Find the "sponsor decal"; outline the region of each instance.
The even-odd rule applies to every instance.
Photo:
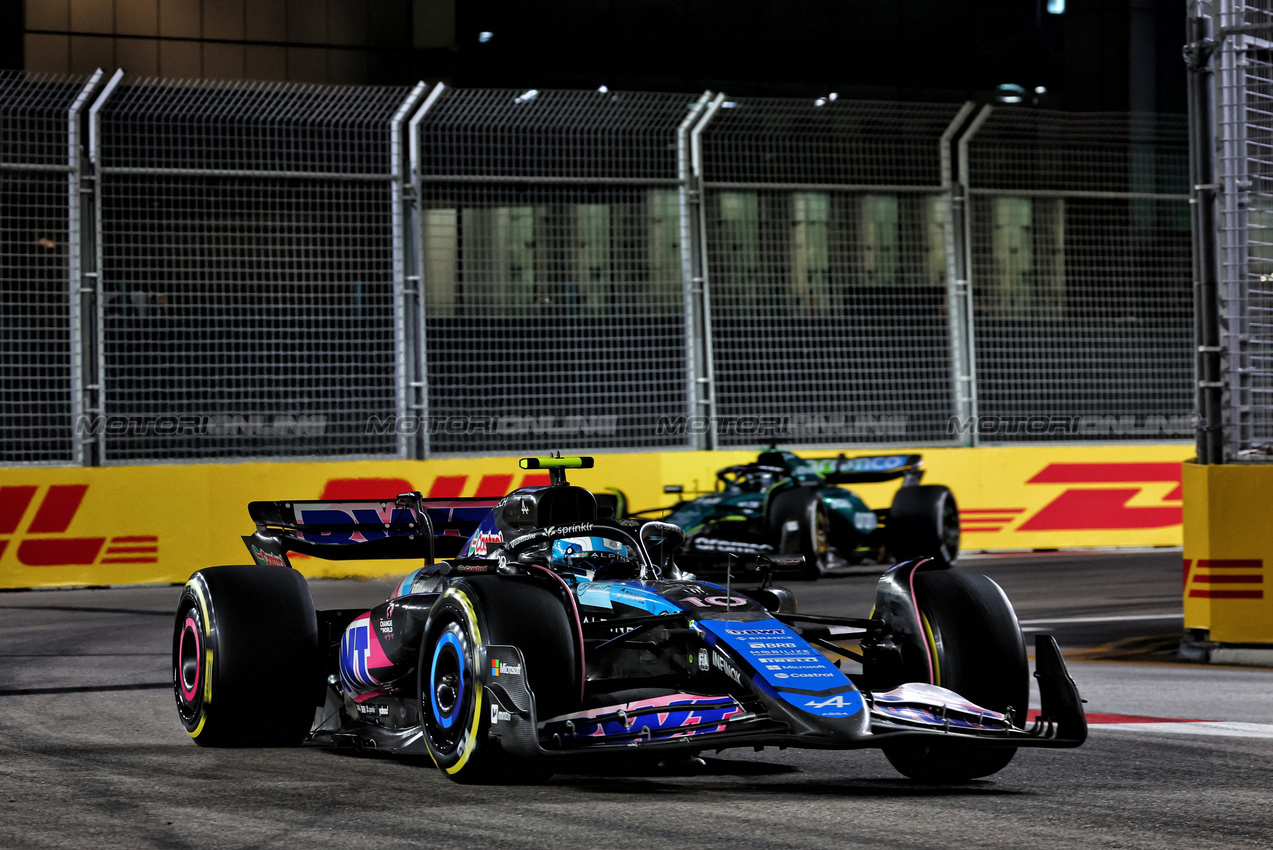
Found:
[[[24,485],[0,487],[0,557],[12,542],[18,562],[26,566],[43,567],[158,563],[158,536],[129,534],[120,536],[78,537],[68,533],[90,488],[87,484],[55,485],[47,486],[40,500],[35,499],[41,487]],[[34,503],[34,514],[24,527],[23,520]]]
[[[492,724],[497,724],[501,722],[506,722],[510,721],[512,717],[511,713],[504,710],[493,700],[491,701],[490,719]]]
[[[339,658],[339,672],[343,688],[347,691],[356,691],[375,682],[369,671],[371,647],[369,618],[365,615],[350,624],[342,637]]]
[[[698,666],[701,671],[707,671],[710,669],[709,658],[709,653],[707,649],[700,649],[697,656]]]
[[[522,665],[516,665],[504,663],[497,659],[491,659],[491,675],[495,677],[503,675],[522,675]]]
[[[768,544],[755,543],[711,538],[696,538],[693,543],[695,549],[704,551],[721,552],[767,553],[773,551],[773,547]]]
[[[499,544],[503,542],[502,533],[497,530],[493,532],[479,531],[470,542],[468,555],[485,556],[488,552],[488,548],[494,544]],[[485,570],[485,566],[481,569]]]
[[[392,535],[414,535],[419,521],[413,508],[399,507],[391,502],[369,502],[360,507],[354,507],[350,504],[330,503],[324,506],[296,510],[297,526],[319,526],[312,530],[300,529],[303,538],[311,542],[330,544],[345,544],[384,539]],[[340,526],[357,525],[355,529],[325,529],[320,526]]]
[[[807,700],[803,704],[806,708],[815,709],[825,709],[829,708],[842,709],[854,709],[853,714],[862,707],[862,699],[860,693],[856,692],[843,693],[824,698],[818,698]]]
[[[1243,600],[1260,600],[1264,598],[1264,559],[1183,559],[1184,592],[1190,598]]]
[[[258,564],[283,567],[287,566],[286,561],[281,557],[265,551],[254,545],[250,545],[249,548],[254,559]]]
[[[738,684],[741,684],[741,676],[738,670],[721,655],[715,652],[712,656],[712,662],[713,666],[722,672]]]

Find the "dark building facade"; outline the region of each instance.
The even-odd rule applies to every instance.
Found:
[[[358,84],[402,84],[420,79],[470,87],[596,88],[665,91],[723,90],[735,95],[812,96],[835,92],[844,97],[912,101],[1002,100],[1076,111],[1184,111],[1184,7],[1174,0],[789,0],[349,0],[27,0],[3,5],[0,21],[0,65],[17,69],[79,73],[118,66],[138,76],[229,78]]]

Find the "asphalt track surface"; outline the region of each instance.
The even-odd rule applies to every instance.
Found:
[[[1273,670],[1177,664],[1171,658],[1180,634],[1180,553],[1161,550],[1135,554],[1040,555],[968,559],[957,568],[989,573],[1012,597],[1025,628],[1058,634],[1093,723],[1089,740],[1081,749],[1021,751],[1007,769],[986,780],[946,787],[917,784],[899,777],[877,751],[734,750],[707,755],[702,766],[616,768],[561,775],[538,787],[466,787],[453,785],[429,764],[319,749],[209,750],[193,745],[178,725],[170,683],[170,639],[177,587],[0,593],[0,848],[454,847],[459,848],[946,848],[950,847],[1273,848]],[[876,578],[859,574],[796,586],[805,612],[866,615]],[[368,604],[383,598],[389,582],[316,581],[311,584],[319,608]]]

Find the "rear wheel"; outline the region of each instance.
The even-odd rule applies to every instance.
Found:
[[[300,743],[311,729],[322,690],[321,659],[315,611],[305,578],[291,568],[253,565],[213,567],[196,572],[186,584],[178,604],[172,645],[174,693],[181,723],[194,742],[203,746],[292,746]]]
[[[469,579],[452,583],[433,608],[426,623],[419,664],[419,688],[424,739],[433,762],[452,780],[463,783],[541,781],[551,775],[546,765],[529,762],[505,752],[497,739],[490,736],[490,695],[484,687],[478,661],[486,655],[480,648],[493,645],[515,645],[522,653],[527,684],[535,700],[537,718],[542,720],[575,708],[580,700],[579,657],[563,603],[551,590],[532,580],[510,577]]]
[[[780,494],[774,498],[769,511],[770,531],[781,550],[781,554],[801,554],[805,560],[804,578],[812,580],[825,575],[829,564],[830,519],[826,508],[816,490],[809,488],[798,488]]]
[[[913,578],[934,669],[933,683],[952,690],[981,707],[1004,713],[1011,712],[1018,725],[1028,710],[1029,676],[1025,643],[1012,604],[996,583],[981,574],[946,571],[920,571]],[[938,741],[933,743],[896,745],[883,749],[890,763],[903,774],[916,780],[941,783],[965,781],[994,774],[1006,767],[1016,753],[1016,747],[990,747],[969,742]],[[930,681],[926,661],[907,670],[909,681]]]
[[[889,550],[898,561],[921,557],[930,557],[943,567],[950,567],[957,560],[960,543],[960,526],[958,508],[954,495],[947,487],[940,485],[904,486],[897,491],[890,507],[887,528]]]

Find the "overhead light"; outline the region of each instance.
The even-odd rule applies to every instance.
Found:
[[[1041,95],[1047,93],[1046,87],[1042,86],[1036,86],[1034,90],[1035,94],[1039,94]]]
[[[478,38],[479,43],[486,43],[491,41],[493,37],[493,32],[488,31],[484,31],[479,33]]]
[[[815,107],[820,107],[834,101],[838,98],[838,94],[836,92],[832,92],[827,95],[817,98],[814,102]]]
[[[735,108],[737,105],[737,103],[733,101],[726,101],[721,104],[722,108]]]
[[[526,103],[536,98],[539,93],[535,88],[524,92],[522,94],[515,98],[514,103]]]
[[[608,86],[604,85],[600,85],[597,90],[598,92],[604,94],[609,92]]]
[[[1066,6],[1065,0],[1048,0],[1046,8],[1048,13],[1055,14],[1062,14],[1065,12]]]

